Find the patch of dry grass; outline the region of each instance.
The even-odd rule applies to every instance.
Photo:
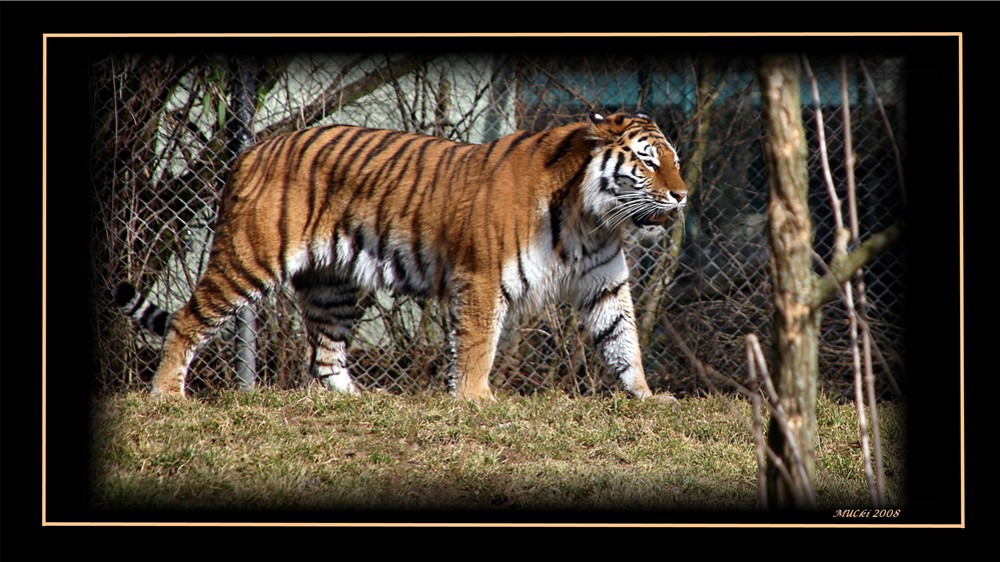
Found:
[[[483,405],[458,402],[445,395],[401,396],[378,392],[357,396],[334,395],[313,390],[288,391],[265,390],[247,394],[221,393],[206,401],[155,400],[140,392],[108,396],[95,403],[94,508],[131,510],[191,509],[394,510],[666,510],[695,509],[754,510],[757,474],[749,405],[729,397],[712,396],[683,399],[680,412],[617,394],[593,398],[573,398],[553,392],[530,396],[501,396],[497,402]],[[819,409],[818,499],[825,507],[869,505],[852,406],[822,400]],[[902,408],[887,406],[881,413],[890,477],[890,500],[900,502],[903,449]]]

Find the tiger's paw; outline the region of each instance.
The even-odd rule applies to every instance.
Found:
[[[178,388],[168,389],[162,389],[159,387],[154,385],[151,389],[150,395],[152,398],[161,400],[166,399],[183,399],[185,396],[183,389]]]
[[[680,403],[670,392],[663,392],[658,394],[655,394],[647,398],[665,407],[671,407],[676,411],[680,411]]]
[[[468,391],[455,393],[457,399],[471,402],[486,403],[496,402],[497,400],[493,394],[488,388],[483,392],[476,393]]]
[[[355,395],[360,395],[361,391],[357,387],[349,373],[343,372],[321,377],[320,378],[321,383],[326,390],[337,393]]]
[[[177,372],[172,376],[159,373],[153,378],[150,395],[154,398],[178,398],[182,399],[185,398],[185,387],[183,374]]]

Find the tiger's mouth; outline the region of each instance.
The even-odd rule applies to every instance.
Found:
[[[640,216],[633,216],[632,219],[635,224],[640,227],[653,226],[663,226],[663,224],[667,219],[671,211],[660,211],[638,217]]]

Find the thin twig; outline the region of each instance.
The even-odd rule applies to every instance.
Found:
[[[874,507],[883,507],[886,502],[883,459],[876,401],[875,396],[871,349],[871,334],[865,321],[865,329],[862,333],[862,344],[864,351],[864,380],[867,392],[868,406],[872,423],[872,439],[874,443],[875,474],[873,487],[867,437],[868,433],[864,423],[862,402],[863,402],[860,365],[856,366],[856,382],[855,387],[859,412],[859,428],[861,432],[866,474],[873,501]],[[841,56],[840,61],[842,108],[845,140],[844,144],[848,192],[849,212],[851,223],[851,245],[857,245],[860,238],[854,170],[853,147],[850,110],[847,95],[847,66],[845,57]],[[855,279],[859,301],[860,311],[850,307],[852,346],[857,357],[857,319],[865,317],[867,307],[864,281],[859,269]],[[859,362],[860,358],[856,358],[855,363]],[[851,293],[847,291],[848,298]]]
[[[880,365],[886,374],[887,380],[897,396],[902,396],[902,390],[893,376],[888,361],[877,345],[871,348],[873,354],[873,358],[879,361]],[[826,279],[835,279],[834,273],[827,264],[823,262],[822,257],[813,249],[813,255],[822,275]],[[862,331],[871,334],[872,328],[866,314],[863,313],[858,316],[859,325]],[[831,283],[838,297],[843,300],[848,297],[843,284]]]
[[[850,336],[852,351],[852,365],[854,373],[855,395],[855,401],[858,418],[858,424],[866,481],[874,507],[880,507],[878,495],[872,470],[871,449],[869,441],[868,426],[865,411],[864,396],[862,384],[862,375],[861,354],[859,346],[858,315],[854,305],[853,294],[849,285],[845,285],[845,295],[844,302],[848,312]]]
[[[867,484],[873,503],[877,503],[877,496],[872,469],[870,449],[862,388],[862,375],[861,356],[858,332],[858,317],[854,304],[853,294],[848,280],[838,285],[848,314],[852,361],[855,386],[855,403],[858,417],[859,435]],[[817,127],[820,144],[819,148],[830,199],[834,215],[836,237],[833,261],[842,260],[847,252],[847,232],[844,226],[840,200],[835,189],[828,162],[828,150],[826,144],[817,83],[808,66],[807,60],[803,56],[803,63],[808,73],[816,105]],[[846,81],[841,81],[841,100],[842,114],[845,119],[845,136],[849,136],[849,104],[846,100]],[[856,224],[856,214],[852,214],[852,225]],[[853,239],[857,241],[856,230],[852,229]],[[845,147],[850,143],[846,140]]]
[[[841,246],[842,241],[840,232],[843,228],[843,218],[841,210],[841,204],[835,187],[829,162],[826,140],[824,120],[817,81],[806,56],[802,55],[801,60],[811,86],[812,95],[815,106],[814,112],[823,174],[828,193],[830,198],[835,222],[837,235],[835,245],[835,253],[840,254],[846,253],[846,245]]]
[[[714,392],[718,390],[711,380],[710,375],[724,382],[751,399],[752,406],[756,404],[754,424],[760,424],[761,427],[752,426],[758,444],[758,468],[764,474],[759,474],[759,482],[762,482],[762,507],[766,508],[768,504],[766,496],[766,472],[764,468],[764,454],[770,460],[782,479],[799,499],[806,499],[815,506],[815,499],[808,480],[793,477],[781,458],[764,440],[760,411],[760,389],[752,389],[744,386],[732,378],[722,374],[713,367],[704,363],[696,355],[686,344],[669,320],[665,320],[664,324],[681,350],[694,366],[702,379]],[[769,400],[766,404],[770,415],[777,417],[787,437],[789,425],[778,402]],[[731,401],[726,403],[730,411],[746,425],[752,425]],[[797,446],[792,440],[793,458],[801,474],[804,475],[804,467],[801,456],[797,454]],[[765,373],[766,367],[761,356],[759,363]],[[750,348],[748,344],[748,356],[750,356]],[[804,485],[798,483],[805,481]]]
[[[859,241],[859,224],[856,200],[856,184],[854,170],[856,165],[853,144],[849,93],[847,86],[847,72],[846,57],[840,56],[841,96],[841,107],[844,135],[845,178],[848,192],[848,207],[852,245]]]
[[[876,486],[878,499],[874,507],[883,507],[887,501],[885,486],[884,464],[876,397],[874,387],[874,378],[872,365],[871,344],[870,333],[866,330],[864,334],[863,344],[864,348],[865,383],[872,424],[872,436],[874,447]],[[865,293],[860,293],[861,316],[865,316]],[[863,285],[858,289],[863,292]]]
[[[815,498],[810,484],[805,476],[802,458],[798,451],[797,442],[789,438],[793,454],[800,475],[798,479],[794,478],[778,455],[768,446],[764,444],[764,451],[785,482],[789,483],[789,487],[800,498],[805,497],[811,504],[815,506]],[[741,393],[753,399],[755,391],[743,386],[733,379],[724,375],[700,360],[686,344],[668,319],[665,324],[683,353],[689,358],[703,380],[711,388],[715,388],[709,377],[709,374],[734,387]],[[769,413],[777,418],[784,433],[788,437],[789,428],[788,419],[779,401],[771,399],[767,403]],[[767,374],[766,365],[761,354],[757,362],[763,373]],[[730,404],[731,410],[742,420],[747,423],[745,417]],[[756,336],[751,335],[757,351],[760,355],[760,349]],[[765,380],[770,385],[770,379],[768,375]],[[773,399],[777,393],[771,395]]]
[[[794,467],[798,485],[791,488],[795,491],[804,496],[810,506],[815,507],[816,503],[815,495],[805,469],[804,457],[794,434],[791,429],[789,419],[780,401],[780,396],[777,392],[770,377],[758,339],[755,334],[749,334],[746,339],[755,357],[772,407],[772,415],[776,417],[779,425],[791,450],[793,459],[795,463]]]
[[[594,102],[591,98],[582,94],[578,89],[567,84],[561,79],[544,64],[536,64],[537,70],[541,73],[559,88],[571,96],[585,107],[591,107]]]
[[[881,98],[868,72],[863,59],[859,58],[859,64],[866,81],[870,89],[880,115],[887,132],[892,147],[903,204],[907,205],[907,198],[905,186],[901,152],[895,139],[893,131]]]
[[[756,375],[756,364],[753,351],[748,341],[746,348],[748,369],[751,386],[751,404],[753,415],[753,431],[758,468],[758,489],[759,503],[762,509],[768,509],[766,465],[766,445],[763,434],[763,424],[760,403],[760,393]]]
[[[901,240],[905,224],[896,224],[872,235],[863,242],[857,244],[855,249],[838,260],[834,260],[827,266],[823,264],[825,271],[824,275],[815,279],[811,306],[820,306],[835,296],[838,292],[842,290],[840,286],[851,279],[862,267],[890,249]]]

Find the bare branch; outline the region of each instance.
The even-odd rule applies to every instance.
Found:
[[[841,285],[840,293],[848,315],[855,389],[855,402],[858,419],[859,435],[866,481],[873,504],[878,505],[878,498],[872,468],[870,446],[862,387],[862,365],[858,330],[859,316],[854,303],[854,294],[848,281]],[[844,134],[845,160],[847,164],[847,173],[849,188],[849,211],[851,222],[850,234],[852,243],[856,243],[858,239],[858,228],[853,179],[853,171],[851,149],[850,111],[846,79],[846,66],[842,56],[841,61],[841,107],[844,124]],[[839,233],[846,232],[842,223],[837,223],[838,238],[837,251],[842,256],[846,251],[846,237],[841,237]],[[835,211],[839,220],[842,220],[839,214],[839,201],[836,201],[838,207]]]
[[[568,84],[549,69],[548,65],[539,64],[535,66],[540,72],[560,89],[570,95],[584,107],[588,108],[592,107],[593,101],[583,94],[576,88]]]
[[[766,444],[763,432],[763,423],[760,402],[760,393],[756,373],[755,353],[748,338],[746,349],[748,370],[751,386],[751,404],[753,416],[753,431],[758,469],[758,495],[760,507],[766,510],[768,506],[766,457]]]
[[[872,494],[872,501],[876,508],[886,504],[885,483],[885,469],[882,456],[882,437],[878,419],[878,405],[875,398],[875,379],[872,369],[872,354],[871,337],[865,313],[867,302],[864,280],[859,274],[855,281],[857,286],[859,311],[851,310],[852,326],[856,324],[857,318],[866,319],[861,343],[864,355],[864,385],[868,402],[868,410],[871,414],[872,440],[874,444],[875,466],[875,473],[873,478],[869,457],[867,429],[864,425],[863,412],[862,378],[860,365],[855,375],[855,399],[858,404],[858,420],[865,457],[865,471]],[[847,181],[851,218],[851,237],[853,243],[857,243],[859,236],[856,188],[854,180],[854,156],[850,123],[850,111],[845,104],[844,115],[844,149],[847,165]],[[903,175],[899,149],[892,135],[892,129],[886,116],[885,110],[862,60],[861,67],[871,88],[893,147],[900,187],[903,187]],[[841,90],[845,97],[847,92],[847,60],[842,56],[840,62]],[[852,333],[852,337],[856,337],[856,333]]]
[[[838,286],[849,280],[859,269],[893,247],[901,239],[904,226],[898,223],[872,236],[864,242],[856,249],[830,265],[829,274],[815,280],[812,302],[813,307],[820,306],[834,297],[838,291]]]
[[[884,469],[877,406],[874,390],[874,378],[872,370],[871,335],[865,314],[866,306],[866,297],[864,281],[862,275],[856,275],[855,279],[860,308],[858,311],[853,305],[851,290],[846,291],[848,305],[850,316],[852,347],[854,351],[855,377],[855,390],[866,475],[874,506],[880,507],[886,504]],[[846,58],[842,56],[840,62],[842,109],[844,125],[844,145],[852,244],[857,244],[860,236],[859,231],[851,122],[847,84],[847,69]],[[859,355],[857,338],[858,321],[864,318],[864,329],[862,333],[864,380],[867,391],[868,405],[872,423],[872,439],[874,443],[875,475],[872,474],[867,425],[864,416],[864,398],[862,394],[862,384],[861,359]]]
[[[801,454],[794,441],[792,446],[793,454],[791,460],[795,466],[797,477],[790,472],[785,462],[765,441],[763,433],[763,424],[761,412],[760,391],[755,373],[758,367],[765,376],[765,385],[770,386],[770,396],[776,397],[775,389],[767,372],[767,368],[760,350],[759,341],[754,334],[747,336],[748,367],[751,372],[752,387],[745,387],[731,377],[720,373],[713,367],[704,363],[686,344],[671,322],[667,320],[664,325],[672,335],[683,353],[692,363],[705,383],[714,391],[717,387],[711,382],[711,377],[718,379],[750,398],[753,412],[752,430],[755,438],[757,459],[759,468],[758,481],[760,488],[760,504],[763,509],[768,509],[766,457],[782,480],[786,482],[800,504],[815,506],[815,496],[805,472]],[[781,421],[782,432],[787,435],[790,430],[788,419],[778,399],[769,399],[766,404],[770,415]],[[727,402],[727,406],[734,415],[746,424],[750,424],[731,402]]]
[[[834,247],[834,254],[835,258],[846,254],[847,243],[840,200],[838,196],[830,168],[823,115],[818,85],[817,81],[806,56],[802,55],[801,60],[809,81],[815,106],[814,112],[823,174],[834,216],[835,228],[836,233]]]
[[[708,151],[709,143],[709,133],[715,118],[714,105],[728,80],[732,62],[726,70],[726,74],[719,80],[716,88],[712,89],[712,84],[715,80],[714,60],[710,58],[701,62],[692,72],[696,77],[696,114],[694,118],[694,148],[685,163],[686,169],[684,179],[690,198],[698,191],[698,184]],[[653,327],[660,312],[668,285],[673,281],[680,263],[679,257],[683,235],[685,230],[685,215],[679,214],[670,229],[670,247],[659,260],[651,273],[650,278],[656,280],[644,298],[643,313],[639,321],[643,348],[648,347],[650,336],[653,332]]]
[[[868,84],[885,127],[892,147],[902,199],[905,205],[907,201],[901,153],[897,143],[889,120],[881,98],[878,94],[877,90],[868,72],[863,60],[859,59],[860,67]]]
[[[339,80],[309,103],[302,106],[299,114],[285,118],[267,127],[267,128],[257,136],[261,139],[300,128],[315,125],[327,115],[328,100],[335,99],[340,106],[351,103],[373,92],[377,89],[418,68],[428,60],[423,56],[407,56],[395,62],[391,65],[366,74],[357,80],[341,87]],[[358,63],[357,59],[349,64],[341,73],[341,77]]]
[[[755,334],[748,334],[747,339],[747,344],[759,368],[770,403],[773,417],[777,419],[779,425],[793,454],[792,459],[797,478],[793,481],[795,485],[791,486],[792,492],[811,507],[816,507],[815,495],[807,472],[804,458],[796,436],[792,430],[790,421],[781,402],[781,397],[777,391],[770,377],[758,339]]]
[[[866,324],[863,341],[864,363],[864,377],[869,411],[871,416],[872,438],[874,446],[874,452],[877,499],[874,507],[881,507],[887,504],[885,485],[885,476],[879,419],[877,408],[877,402],[874,387],[874,377],[872,365],[872,359],[871,336]],[[861,281],[859,281],[860,300],[861,310],[860,316],[865,317],[865,297]]]
[[[841,107],[844,135],[844,141],[843,146],[844,150],[846,183],[848,192],[848,204],[850,228],[852,238],[851,243],[856,244],[859,239],[859,224],[857,210],[855,173],[855,157],[853,146],[849,92],[847,86],[847,73],[846,58],[841,55],[840,60],[841,88]]]

